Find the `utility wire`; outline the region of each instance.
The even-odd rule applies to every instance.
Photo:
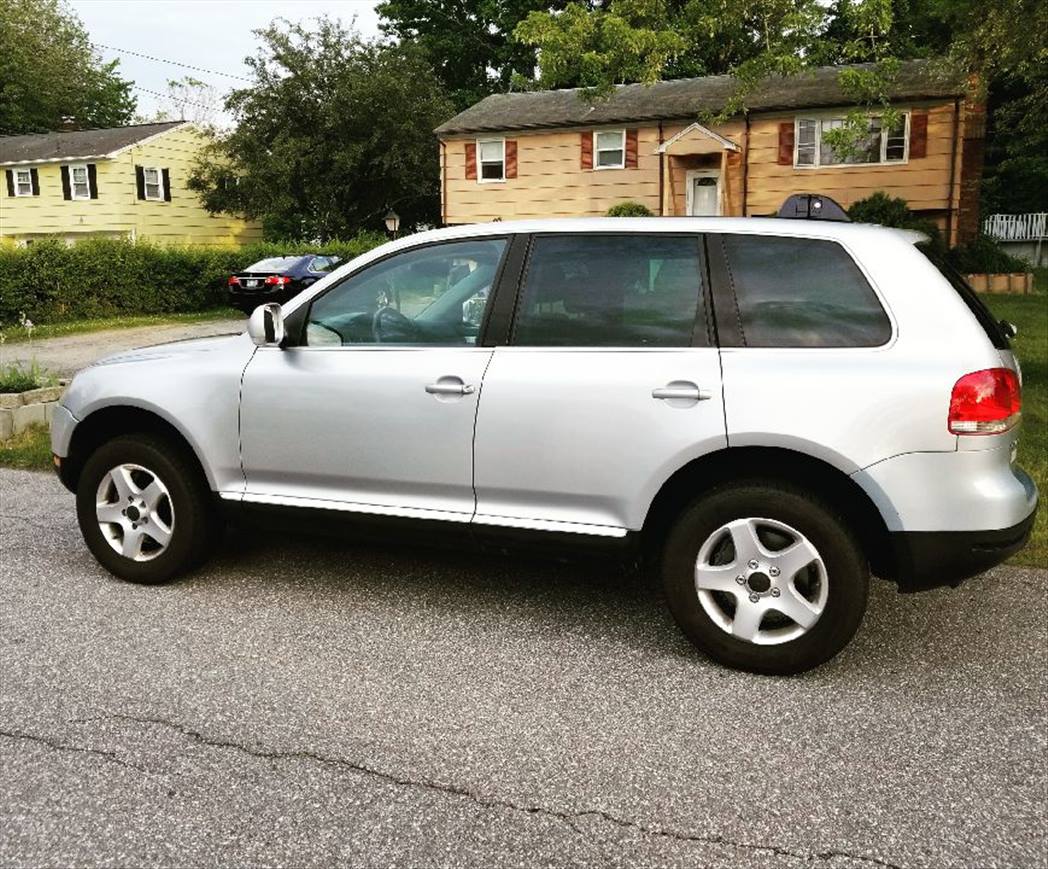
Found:
[[[93,47],[104,49],[145,59],[152,61],[169,64],[199,72],[226,77],[248,83],[254,83],[251,79],[236,75],[191,65],[167,59],[157,57],[134,51],[114,47],[98,43],[92,43]]]
[[[170,94],[165,94],[158,92],[136,85],[131,85],[134,90],[140,91],[165,100],[171,100],[180,104],[190,105],[210,110],[216,110],[215,106],[189,100],[186,100],[174,97]]]

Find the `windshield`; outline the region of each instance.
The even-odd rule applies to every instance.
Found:
[[[290,268],[302,257],[296,256],[283,256],[263,259],[247,267],[245,271],[249,272],[270,271],[282,271]]]
[[[986,305],[963,276],[938,253],[927,244],[918,244],[917,248],[927,257],[960,296],[982,327],[995,348],[999,350],[1011,349],[1008,337],[997,320]]]

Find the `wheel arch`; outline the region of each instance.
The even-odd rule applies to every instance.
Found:
[[[154,410],[132,405],[106,405],[93,411],[78,423],[73,430],[67,456],[63,458],[60,475],[63,484],[72,491],[76,490],[80,474],[88,458],[102,444],[116,437],[131,434],[153,434],[177,444],[183,448],[211,489],[215,489],[214,480],[192,439],[174,423]]]
[[[642,529],[642,542],[647,552],[654,552],[677,516],[702,493],[717,487],[745,479],[790,483],[813,493],[838,511],[857,536],[874,573],[883,577],[891,577],[896,570],[890,553],[888,529],[881,512],[867,493],[843,471],[823,459],[798,451],[781,447],[744,446],[724,448],[689,461],[666,479],[651,502]]]

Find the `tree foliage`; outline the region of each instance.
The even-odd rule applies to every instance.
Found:
[[[457,109],[464,109],[490,93],[508,90],[513,83],[532,79],[536,63],[534,48],[512,38],[517,24],[533,11],[563,9],[567,0],[420,0],[384,0],[377,5],[383,31],[401,41],[412,41],[425,51],[439,79],[444,83]]]
[[[131,83],[119,77],[117,61],[103,62],[93,51],[88,35],[77,17],[62,0],[0,0],[0,135],[54,131],[69,122],[83,129],[119,126],[131,122],[136,103],[131,93]]]
[[[259,33],[263,50],[247,59],[255,84],[231,93],[225,104],[237,121],[233,131],[213,141],[189,181],[209,210],[239,213],[262,221],[269,236],[324,239],[351,236],[361,229],[379,229],[384,212],[392,207],[400,214],[405,228],[439,221],[439,162],[433,129],[453,113],[452,105],[422,51],[415,44],[369,41],[324,17],[311,28],[279,20]]]

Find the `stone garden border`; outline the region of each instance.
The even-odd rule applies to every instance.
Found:
[[[49,425],[55,408],[65,389],[65,382],[59,385],[43,387],[19,393],[0,393],[0,441],[4,441],[22,432],[28,427],[35,424]]]
[[[1033,290],[1033,280],[1034,276],[1032,272],[1020,273],[988,273],[970,274],[966,276],[972,288],[979,292],[995,294],[1030,294]]]

